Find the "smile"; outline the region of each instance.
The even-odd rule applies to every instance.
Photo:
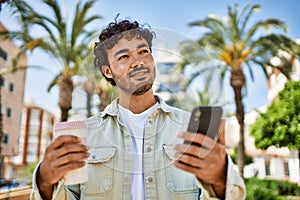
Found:
[[[140,70],[133,72],[128,75],[131,77],[138,77],[146,75],[149,71],[147,70]]]

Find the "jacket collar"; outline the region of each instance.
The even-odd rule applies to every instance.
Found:
[[[116,98],[111,104],[106,107],[104,111],[100,113],[100,116],[103,117],[107,115],[114,116],[118,116],[119,114],[118,108],[119,98]],[[164,112],[166,113],[170,113],[172,111],[172,107],[167,104],[162,98],[156,95],[155,94],[155,98],[159,101],[159,105],[158,109],[160,109]]]

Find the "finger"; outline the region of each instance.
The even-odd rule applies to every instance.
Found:
[[[197,176],[197,175],[201,169],[200,169],[196,167],[194,167],[190,165],[188,165],[184,163],[177,161],[176,160],[173,164],[174,166],[178,168],[187,172],[189,172]]]
[[[88,148],[84,145],[80,143],[78,144],[74,144],[70,143],[68,144],[63,144],[60,148],[55,150],[56,151],[51,152],[52,156],[56,158],[58,158],[62,156],[66,155],[70,153],[86,153],[88,152]]]
[[[79,161],[75,162],[72,162],[65,165],[60,166],[59,169],[64,174],[72,170],[74,170],[82,167],[86,165],[86,162],[84,161]]]
[[[225,128],[226,120],[224,119],[222,119],[220,123],[218,134],[218,138],[217,142],[221,144],[225,145]]]
[[[51,143],[51,148],[55,149],[61,147],[63,144],[68,143],[81,143],[81,139],[79,137],[71,135],[62,135],[58,137]]]
[[[194,145],[184,144],[177,144],[174,146],[174,150],[178,152],[182,152],[182,153],[191,155],[195,157],[202,158],[204,158],[209,154],[210,150],[210,149],[205,148]]]
[[[86,162],[84,161],[79,161],[75,162],[69,163],[65,165],[57,166],[54,168],[48,168],[46,172],[42,173],[41,176],[43,173],[44,178],[47,178],[44,180],[52,184],[56,184],[59,180],[61,180],[64,175],[68,172],[72,170],[74,170],[82,167],[86,165]],[[51,164],[53,164],[52,162]],[[46,176],[48,177],[45,177]]]
[[[91,154],[87,153],[70,153],[68,154],[67,154],[55,160],[56,164],[55,165],[59,167],[64,166],[62,165],[67,165],[67,164],[81,161],[85,161],[89,156]]]
[[[188,154],[177,153],[176,152],[175,157],[177,160],[178,161],[194,167],[201,168],[202,166],[202,160],[199,158],[192,156]]]
[[[180,135],[179,133],[177,137],[184,139],[185,141],[192,142],[209,149],[213,147],[216,143],[216,141],[207,136],[203,134],[198,133],[186,132],[182,132]]]

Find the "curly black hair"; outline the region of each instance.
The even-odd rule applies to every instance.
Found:
[[[135,37],[138,38],[144,38],[147,42],[151,51],[152,44],[152,40],[154,36],[154,32],[150,31],[150,28],[143,28],[137,21],[131,22],[128,20],[123,20],[121,21],[117,21],[109,23],[107,27],[101,32],[99,36],[99,41],[101,42],[96,42],[94,48],[94,64],[96,68],[99,68],[102,74],[108,82],[109,81],[112,85],[116,85],[115,81],[112,79],[105,76],[102,70],[102,66],[109,66],[110,64],[108,61],[107,54],[107,50],[113,48],[115,44],[117,44],[119,40],[123,38],[124,37],[129,40],[130,40]]]

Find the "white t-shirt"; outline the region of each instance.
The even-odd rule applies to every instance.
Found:
[[[157,103],[151,107],[143,112],[138,114],[134,114],[134,113],[118,104],[121,120],[124,124],[130,133],[132,138],[134,158],[133,171],[132,185],[131,190],[131,200],[141,200],[145,199],[144,172],[143,162],[144,144],[144,129],[147,118],[154,110],[158,107],[159,103]]]

